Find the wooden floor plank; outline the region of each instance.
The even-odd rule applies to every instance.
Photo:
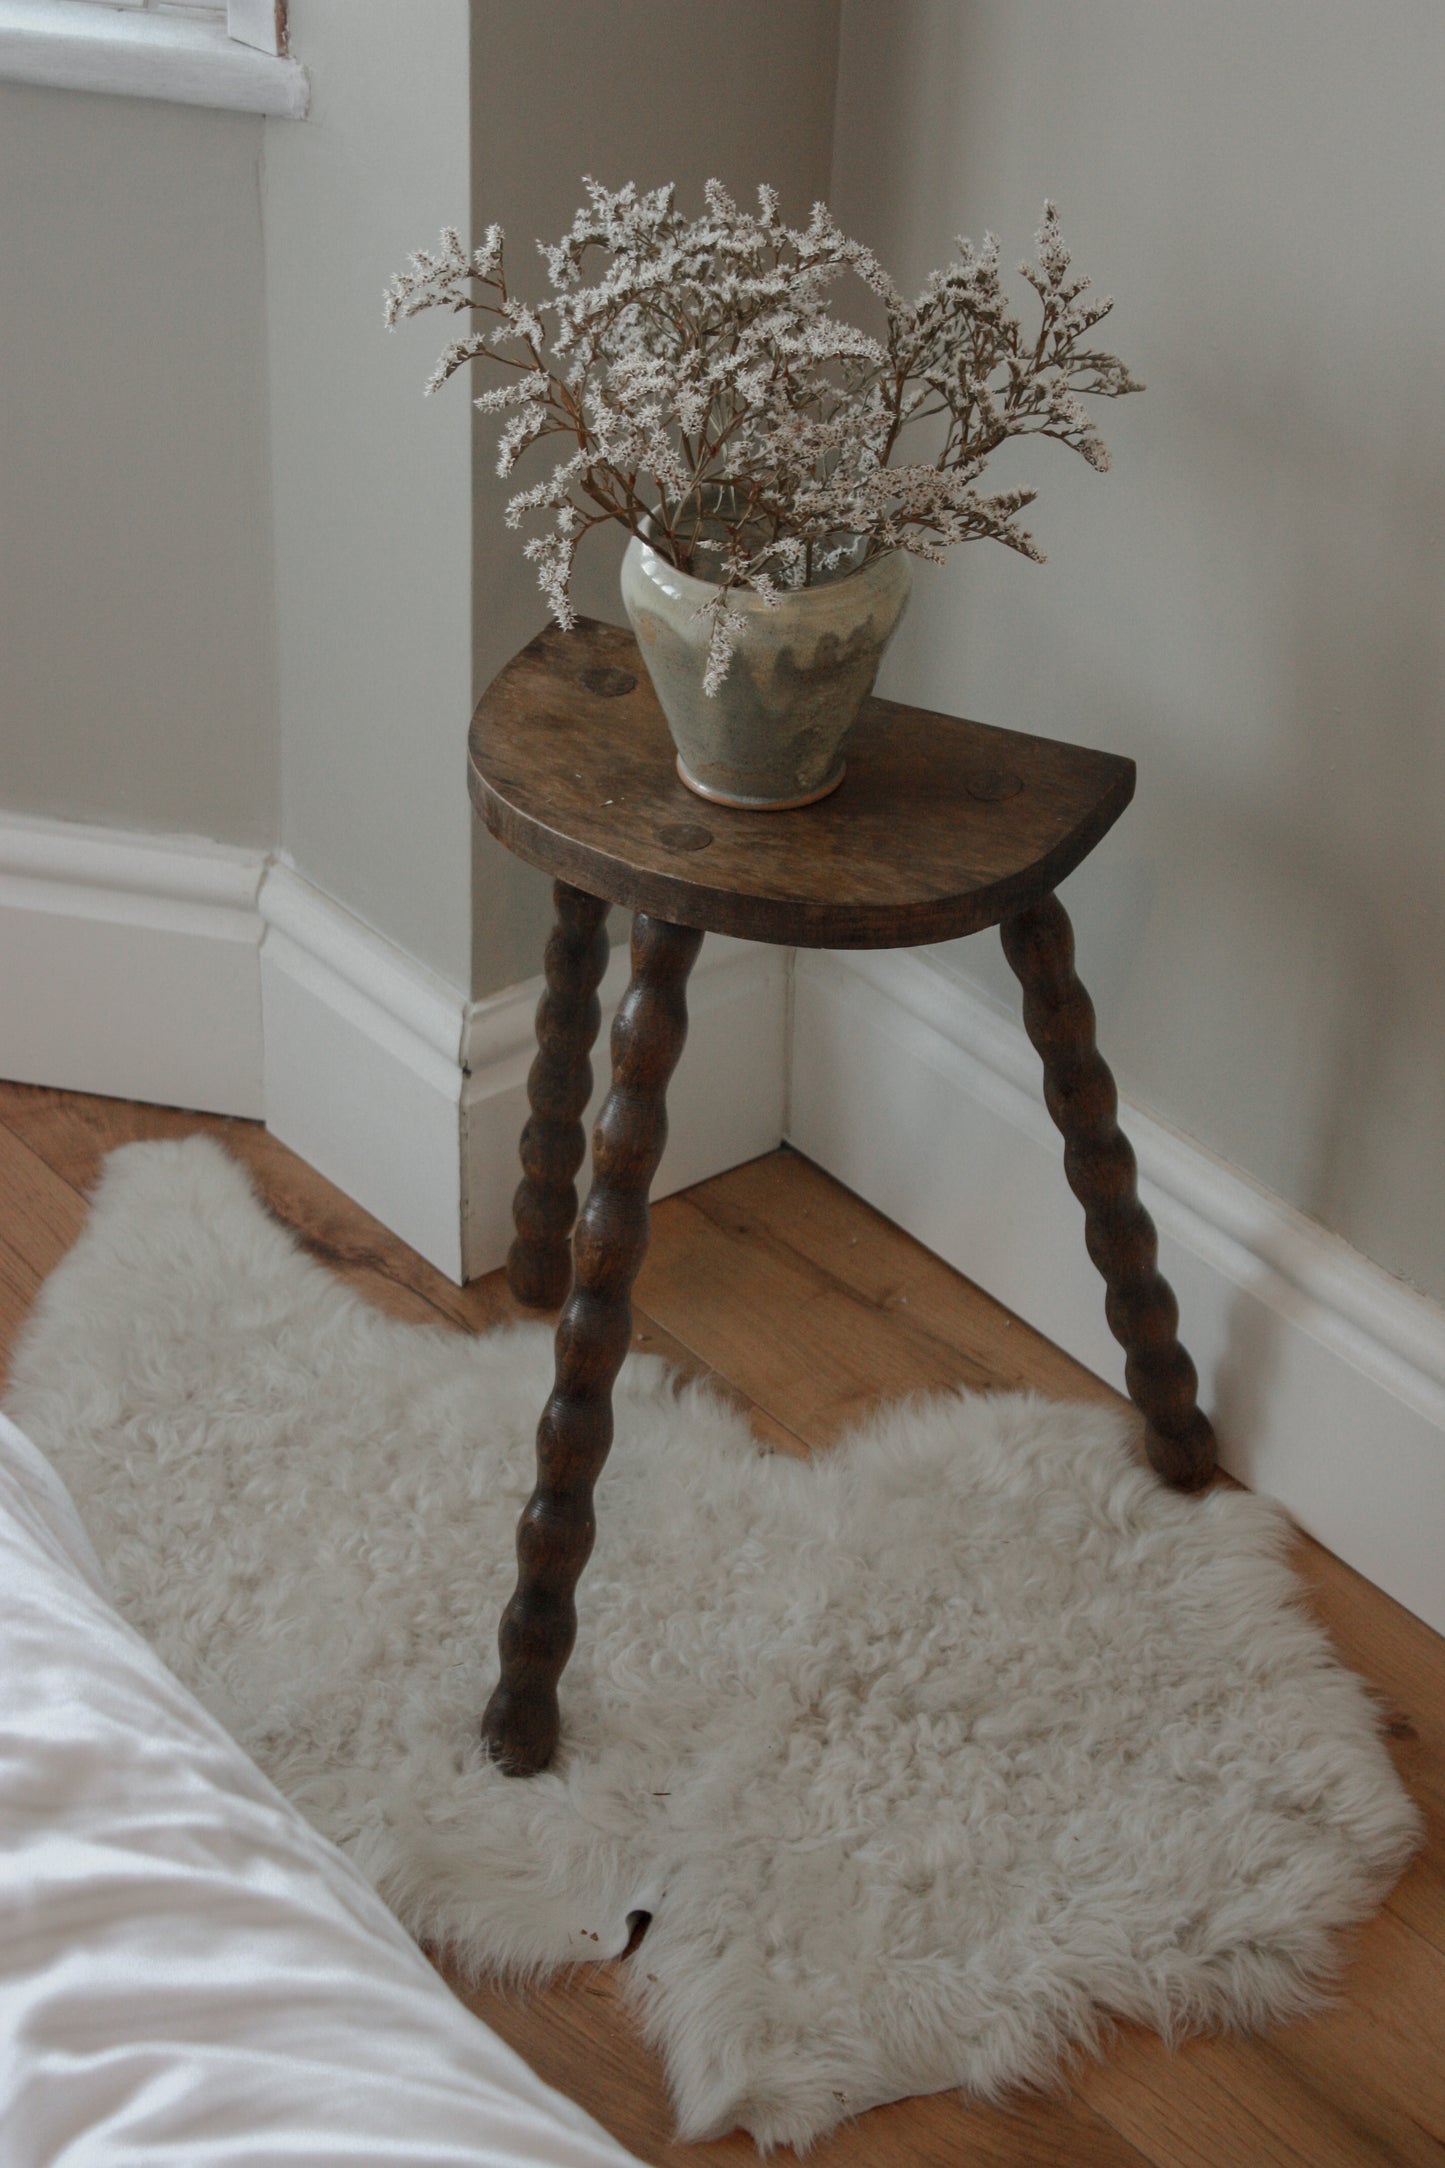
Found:
[[[925,1388],[972,1387],[986,1390],[993,1378],[981,1363],[848,1289],[821,1268],[810,1267],[794,1253],[757,1241],[709,1199],[704,1203],[676,1196],[656,1209],[653,1244],[637,1284],[640,1303],[708,1365],[729,1377],[772,1415],[814,1447],[825,1445],[882,1399]]]
[[[1333,2168],[1379,2162],[1411,2168],[1440,2168],[1445,2151],[1445,1967],[1433,1947],[1386,1911],[1361,1930],[1333,2007],[1254,2037],[1196,2038],[1173,2053],[1153,2035],[1129,2027],[1101,2063],[1078,2070],[1077,2093],[1163,2168],[1212,2168],[1221,2160]]]
[[[873,2111],[813,2151],[816,2168],[971,2162],[1026,2168],[1036,2163],[1165,2168],[1286,2168],[1445,2161],[1445,1960],[1445,1643],[1316,1545],[1301,1543],[1300,1568],[1344,1658],[1376,1685],[1393,1710],[1392,1750],[1431,1823],[1427,1852],[1360,1939],[1335,2009],[1253,2039],[1195,2040],[1173,2055],[1152,2035],[1126,2029],[1101,2063],[1081,2065],[1063,2096],[991,2109],[945,2094]],[[654,1247],[640,1283],[633,1342],[691,1374],[710,1374],[763,1438],[785,1450],[821,1447],[882,1396],[941,1386],[1017,1389],[1118,1402],[1118,1396],[797,1155],[779,1152],[654,1208]],[[391,1314],[479,1330],[522,1317],[499,1273],[460,1291],[255,1124],[0,1084],[0,1351],[79,1227],[105,1152],[122,1142],[207,1131],[244,1163],[266,1203],[319,1258]],[[587,1968],[530,2000],[487,1987],[463,1995],[548,2078],[589,2107],[646,2161],[740,2166],[757,2155],[741,2135],[702,2147],[675,2143],[661,2073],[625,2008],[623,1967]]]
[[[1088,1369],[1031,1329],[948,1264],[795,1151],[785,1147],[689,1190],[688,1201],[749,1240],[802,1258],[921,1341],[930,1336],[977,1367],[990,1390],[1039,1390],[1053,1397],[1104,1401],[1124,1408],[1128,1403]],[[1083,1248],[1081,1214],[1080,1273],[1103,1290]]]
[[[462,2000],[524,2055],[551,2082],[566,2091],[644,2160],[661,2168],[755,2168],[759,2157],[751,2140],[739,2132],[716,2142],[683,2144],[672,2138],[672,2115],[660,2066],[642,2045],[625,2001],[622,1964],[581,1968],[567,1980],[532,1998],[496,1988],[469,1986],[441,1968]],[[987,2168],[1140,2168],[1147,2157],[1083,2102],[1071,2097],[1023,2098],[1005,2108],[969,2103],[952,2093],[912,2099],[874,2110],[819,2143],[806,2157],[811,2168],[957,2168],[961,2161]],[[627,1964],[645,1963],[646,1941]],[[786,2149],[774,2158],[794,2159]]]
[[[10,1347],[43,1282],[80,1233],[86,1216],[84,1204],[73,1188],[20,1138],[0,1127],[0,1378],[8,1366]]]
[[[1347,2100],[1323,2098],[1255,2041],[1194,2039],[1172,2052],[1156,2036],[1129,2032],[1119,2038],[1100,2067],[1076,2079],[1078,2092],[1159,2168],[1220,2168],[1220,2164],[1266,2162],[1276,2168],[1391,2168],[1401,2157],[1368,2128]]]
[[[42,1276],[51,1271],[79,1235],[86,1219],[86,1206],[75,1190],[21,1139],[0,1130],[0,1227],[9,1246]]]
[[[1343,1661],[1373,1685],[1386,1707],[1388,1744],[1400,1775],[1425,1816],[1427,1834],[1424,1848],[1388,1900],[1388,1909],[1433,1944],[1437,1952],[1445,1952],[1445,1640],[1317,1543],[1301,1538],[1294,1553],[1295,1564],[1310,1591],[1315,1610],[1328,1629]]]
[[[1400,2159],[1423,2168],[1438,2168],[1445,2159],[1445,1957],[1387,1909],[1363,1927],[1333,2006],[1316,2017],[1276,2029],[1260,2047],[1325,2100],[1347,2103],[1353,2120]]]
[[[734,1381],[708,1365],[646,1310],[634,1303],[632,1345],[636,1351],[655,1355],[667,1362],[680,1378],[704,1380],[721,1398],[742,1414],[760,1441],[775,1450],[806,1457],[809,1449],[802,1439],[745,1393]]]
[[[665,1201],[654,1209],[652,1243],[638,1283],[639,1300],[687,1345],[813,1446],[826,1444],[883,1398],[933,1389],[1012,1390],[1029,1386],[1052,1394],[1124,1404],[1101,1383],[797,1155],[780,1152]]]
[[[43,1279],[0,1235],[0,1394],[3,1390],[8,1370],[11,1347],[33,1304]]]

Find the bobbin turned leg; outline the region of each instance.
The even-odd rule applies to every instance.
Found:
[[[517,1301],[552,1309],[562,1304],[571,1281],[570,1241],[579,1206],[575,1178],[585,1156],[584,1112],[593,1087],[590,1054],[600,1025],[600,1005],[596,993],[610,954],[606,931],[609,904],[559,880],[554,885],[556,923],[545,951],[545,988],[536,1013],[537,1054],[528,1077],[529,1116],[519,1142],[523,1176],[512,1203],[516,1235],[507,1257],[507,1282]]]
[[[649,1227],[648,1192],[666,1141],[665,1089],[687,1037],[686,982],[702,941],[701,933],[638,913],[632,932],[632,979],[611,1031],[612,1082],[593,1136],[593,1185],[575,1232],[573,1286],[557,1327],[555,1384],[538,1426],[536,1487],[517,1528],[518,1581],[500,1626],[501,1677],[482,1719],[483,1740],[510,1775],[529,1775],[547,1766],[559,1735],[557,1685],[576,1638],[575,1589],[595,1539],[592,1492],[613,1439],[612,1387],[631,1341],[631,1289],[645,1254]]]
[[[1197,1404],[1197,1374],[1177,1337],[1178,1309],[1173,1292],[1157,1269],[1157,1231],[1137,1195],[1135,1153],[1117,1123],[1117,1094],[1112,1074],[1095,1046],[1093,1005],[1073,969],[1074,944],[1070,921],[1054,895],[1001,924],[1003,950],[1022,986],[1024,1027],[1043,1061],[1045,1102],[1064,1139],[1065,1170],[1071,1187],[1084,1208],[1086,1246],[1107,1285],[1106,1315],[1112,1333],[1125,1349],[1128,1393],[1146,1419],[1146,1449],[1156,1472],[1181,1490],[1203,1488],[1215,1470],[1215,1443],[1211,1426]]]

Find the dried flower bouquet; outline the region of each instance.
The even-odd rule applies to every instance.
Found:
[[[388,326],[432,307],[482,315],[483,323],[447,345],[426,388],[434,391],[466,363],[486,360],[509,373],[475,402],[484,412],[504,414],[497,471],[507,476],[528,444],[559,436],[567,449],[548,477],[510,499],[507,524],[550,510],[550,528],[524,545],[559,624],[573,623],[569,584],[576,546],[589,527],[614,519],[684,571],[714,583],[706,689],[719,686],[745,621],[727,600],[742,585],[764,598],[826,579],[886,549],[938,560],[948,545],[985,536],[1040,562],[1043,555],[1017,518],[1037,493],[1022,487],[987,496],[977,486],[989,458],[1006,440],[1037,434],[1069,445],[1102,472],[1109,456],[1083,401],[1142,389],[1119,359],[1092,346],[1088,337],[1113,306],[1073,270],[1052,204],[1045,204],[1035,263],[1020,266],[1041,307],[1032,338],[1005,302],[993,235],[932,274],[916,301],[907,301],[867,247],[845,236],[821,202],[802,230],[783,223],[775,190],[760,186],[756,213],[741,209],[717,181],[708,183],[704,215],[690,220],[677,210],[674,189],[609,191],[588,180],[586,202],[556,247],[541,245],[553,292],[534,304],[509,292],[499,226],[470,254],[451,228],[392,281],[385,303]],[[881,303],[887,330],[879,338],[833,314],[833,287],[841,274],[856,276]],[[903,450],[904,431],[934,430],[914,457]]]

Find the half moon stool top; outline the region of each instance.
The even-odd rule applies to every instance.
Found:
[[[1064,1139],[1064,1171],[1085,1212],[1085,1246],[1106,1283],[1106,1319],[1126,1353],[1126,1380],[1155,1470],[1181,1489],[1203,1488],[1215,1471],[1214,1435],[1197,1402],[1197,1373],[1177,1337],[1177,1303],[1157,1268],[1155,1230],[1137,1195],[1134,1153],[1117,1125],[1114,1079],[1095,1045],[1093,1005],[1073,969],[1073,931],[1054,890],[1111,827],[1134,794],[1134,763],[1121,757],[872,698],[849,735],[844,784],[820,804],[788,812],[743,811],[700,802],[678,779],[668,729],[631,632],[584,618],[570,634],[552,626],[525,646],[485,692],[470,727],[472,801],[491,832],[518,856],[554,875],[557,922],[547,947],[508,1281],[521,1302],[563,1308],[557,1331],[555,1385],[538,1427],[538,1484],[518,1527],[519,1582],[500,1623],[501,1679],[483,1717],[483,1738],[509,1772],[528,1775],[548,1765],[558,1737],[557,1684],[576,1638],[575,1590],[594,1538],[592,1491],[612,1441],[611,1388],[631,1341],[630,1292],[647,1247],[649,1187],[666,1139],[665,1090],[686,1039],[686,980],[707,931],[793,946],[887,948],[941,942],[999,924],[1004,951],[1022,986],[1024,1025],[1043,1062],[1045,1102]],[[612,1084],[595,1127],[593,1187],[579,1220],[575,1179],[582,1163],[610,904],[633,910],[632,977],[612,1029]]]

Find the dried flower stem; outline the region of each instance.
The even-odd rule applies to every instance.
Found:
[[[1041,307],[1032,344],[1002,295],[997,240],[959,241],[959,253],[908,303],[867,248],[844,235],[821,202],[801,230],[782,222],[775,190],[760,186],[756,214],[742,210],[716,181],[707,184],[705,214],[690,221],[677,212],[674,189],[608,191],[588,179],[587,200],[556,247],[543,246],[552,292],[533,306],[509,293],[499,226],[470,254],[452,228],[392,281],[385,304],[388,326],[433,307],[471,316],[474,328],[446,346],[426,387],[432,392],[468,363],[485,360],[510,373],[475,401],[482,411],[507,416],[498,441],[498,473],[508,475],[528,445],[561,437],[564,453],[546,479],[512,496],[504,517],[515,528],[532,512],[552,512],[550,528],[523,545],[560,625],[574,623],[569,581],[578,542],[591,527],[613,519],[684,569],[713,582],[708,690],[720,683],[743,622],[727,598],[740,585],[774,601],[780,589],[809,585],[866,555],[897,548],[936,561],[956,542],[989,537],[1038,562],[1043,555],[1018,519],[1034,490],[982,494],[976,486],[989,457],[1011,437],[1050,436],[1104,472],[1109,456],[1083,401],[1141,390],[1118,359],[1083,343],[1113,305],[1073,271],[1052,204],[1045,204],[1035,263],[1020,266]],[[887,336],[877,339],[832,313],[831,289],[842,275],[857,277],[883,304]],[[894,459],[907,429],[944,424],[933,458]],[[583,277],[591,250],[602,252],[597,276]]]

